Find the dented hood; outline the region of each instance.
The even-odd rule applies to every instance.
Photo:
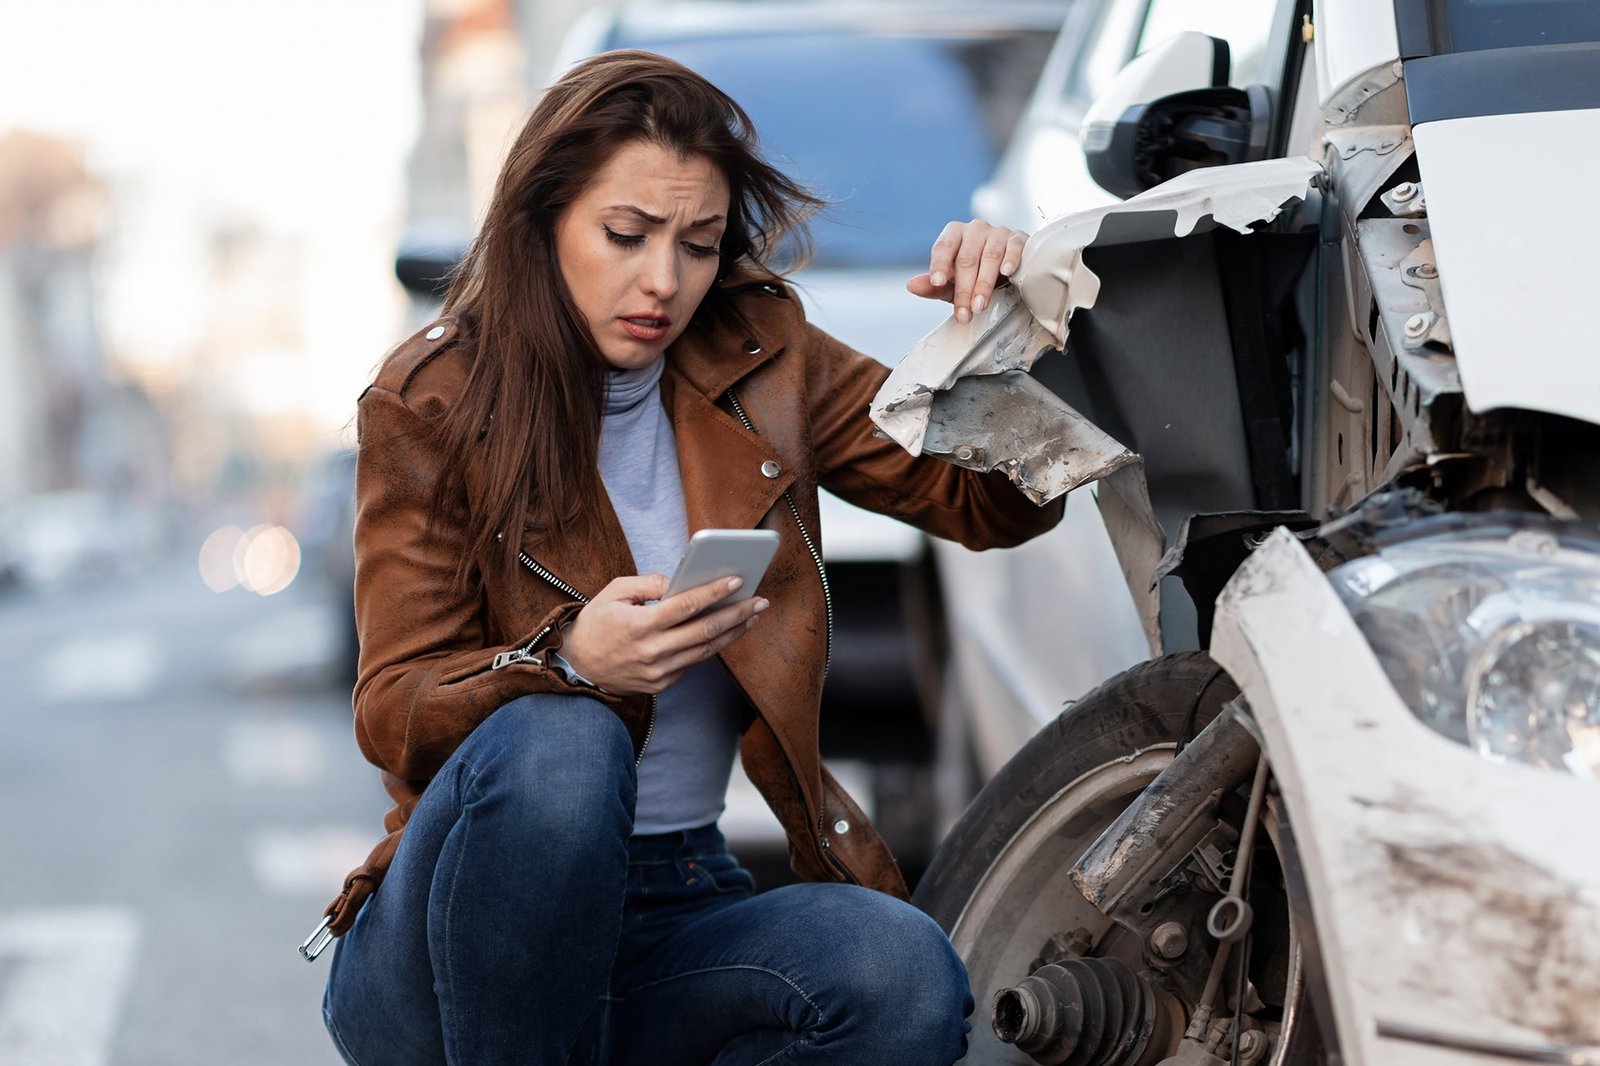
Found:
[[[1420,124],[1413,132],[1447,317],[1466,402],[1474,412],[1510,407],[1546,412],[1600,424],[1600,360],[1594,352],[1594,304],[1600,254],[1600,217],[1589,194],[1600,171],[1600,110],[1575,110],[1451,119]]]

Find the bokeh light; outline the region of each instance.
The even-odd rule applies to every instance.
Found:
[[[244,537],[243,531],[236,526],[230,525],[216,530],[207,537],[199,551],[199,569],[203,581],[212,591],[222,593],[235,587],[240,583],[234,565],[235,550]]]
[[[240,585],[263,596],[272,595],[288,587],[298,573],[301,557],[299,545],[293,534],[282,526],[264,525],[255,527],[245,533],[234,552],[235,571]]]
[[[222,593],[239,586],[265,597],[280,592],[289,586],[298,574],[301,562],[301,549],[293,533],[282,526],[261,523],[245,532],[232,525],[221,527],[206,538],[199,552],[199,569],[203,581],[212,591]]]

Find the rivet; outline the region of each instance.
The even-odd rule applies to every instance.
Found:
[[[1402,182],[1394,187],[1392,194],[1394,200],[1398,202],[1405,202],[1410,200],[1417,194],[1417,187],[1414,183],[1408,182]]]
[[[495,535],[496,542],[504,543],[505,536],[503,531],[497,531]]]
[[[1417,276],[1424,279],[1435,279],[1438,275],[1438,271],[1436,266],[1430,263],[1424,263],[1419,265],[1416,269]]]
[[[1404,326],[1404,334],[1409,337],[1419,337],[1426,333],[1430,325],[1429,317],[1425,314],[1416,314],[1407,319]]]
[[[425,338],[430,341],[437,340],[443,336],[446,331],[444,326],[437,325],[426,331]]]
[[[762,347],[755,339],[748,339],[743,346],[743,350],[750,355],[759,355],[762,351]]]
[[[841,835],[847,834],[850,829],[850,824],[845,819],[840,819],[835,822],[833,826],[834,831]]]
[[[974,452],[972,448],[968,446],[961,446],[955,451],[956,458],[961,461],[970,461],[973,457]]]
[[[760,469],[762,474],[769,479],[775,479],[781,474],[781,468],[777,462],[770,460],[763,462]]]

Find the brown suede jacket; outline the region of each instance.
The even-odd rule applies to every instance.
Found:
[[[1000,474],[977,474],[928,457],[914,458],[893,442],[875,436],[866,410],[888,370],[808,324],[797,300],[779,283],[730,284],[749,328],[688,331],[670,349],[660,391],[675,430],[689,528],[768,528],[780,533],[780,546],[759,590],[770,602],[759,629],[721,653],[727,670],[748,699],[753,716],[741,742],[743,767],[787,831],[793,868],[805,879],[856,882],[905,898],[905,884],[892,855],[855,804],[822,765],[817,747],[820,698],[829,633],[820,568],[819,485],[858,505],[976,549],[1015,545],[1057,523],[1063,506],[1035,507]],[[473,352],[459,322],[449,315],[391,351],[359,402],[355,542],[360,667],[354,698],[356,737],[397,804],[384,819],[389,832],[326,910],[334,934],[345,932],[389,865],[408,817],[430,779],[468,734],[497,708],[528,692],[567,692],[602,699],[623,719],[639,752],[647,740],[654,704],[649,696],[612,696],[568,681],[543,661],[582,602],[526,564],[485,575],[483,592],[463,597],[452,584],[466,532],[428,529],[428,507],[442,460],[427,427],[462,389]],[[531,530],[515,530],[526,556],[570,589],[590,598],[615,577],[636,572],[630,550],[609,500],[601,496],[601,537],[579,543],[544,542]]]

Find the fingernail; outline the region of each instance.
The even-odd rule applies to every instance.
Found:
[[[963,323],[967,323],[971,317],[971,312],[966,308],[957,308],[956,315],[958,322]]]
[[[754,608],[755,612],[759,613],[765,611],[770,606],[770,602],[764,598],[759,598],[755,601]]]
[[[982,311],[986,305],[986,299],[983,295],[979,295],[974,298],[972,305],[972,309],[973,313],[978,313]]]
[[[727,582],[725,587],[729,592],[736,591],[742,586],[742,579],[738,577],[732,577]]]
[[[930,275],[930,282],[936,287],[945,285],[947,279],[943,272],[935,272]]]
[[[1001,267],[1001,273],[1008,276],[1014,272],[1016,268],[1016,264],[1010,261],[1005,261]]]

